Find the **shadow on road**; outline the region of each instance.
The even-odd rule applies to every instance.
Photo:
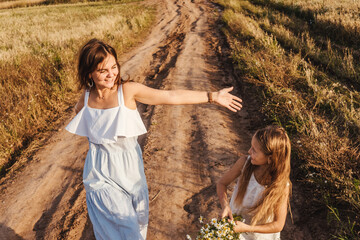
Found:
[[[23,238],[17,234],[16,234],[14,230],[2,224],[0,224],[0,240],[23,240]]]

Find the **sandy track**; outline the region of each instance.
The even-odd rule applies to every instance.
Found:
[[[213,25],[212,11],[215,7],[204,1],[162,0],[158,21],[151,34],[142,45],[121,57],[122,71],[135,76],[135,80],[157,88],[166,89],[177,89],[216,90],[225,86],[234,85],[236,95],[242,94],[245,101],[244,108],[240,113],[234,113],[211,104],[176,106],[139,106],[148,129],[148,134],[140,138],[143,149],[145,167],[150,195],[150,218],[148,239],[184,239],[187,233],[194,235],[198,229],[197,218],[202,215],[208,218],[217,216],[219,208],[214,184],[224,171],[234,163],[240,153],[246,153],[249,146],[251,135],[260,120],[257,114],[256,103],[251,96],[251,90],[245,90],[223,57],[221,36]],[[16,172],[0,181],[0,239],[94,239],[91,224],[87,216],[84,188],[81,181],[82,169],[88,145],[86,139],[72,135],[61,129],[36,153],[31,161]],[[296,239],[297,227],[289,223],[288,230],[283,231],[288,239]]]

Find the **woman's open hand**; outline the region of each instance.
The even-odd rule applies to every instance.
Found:
[[[233,90],[233,87],[228,87],[230,88],[225,88],[221,90],[214,95],[214,102],[215,102],[220,105],[225,107],[234,112],[235,112],[241,109],[242,107],[241,101],[243,100],[238,97],[231,94],[229,92]]]

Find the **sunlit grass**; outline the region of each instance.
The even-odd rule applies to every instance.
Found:
[[[360,42],[359,38],[360,34],[360,22],[359,18],[360,10],[360,2],[351,0],[333,1],[329,0],[317,1],[307,1],[301,0],[297,1],[289,0],[280,1],[270,0],[249,0],[249,2],[259,5],[271,10],[279,11],[290,16],[295,16],[307,22],[307,25],[298,25],[299,29],[305,26],[310,27],[312,31],[328,37],[334,42],[342,44],[346,44],[350,47],[355,46],[353,47],[359,46]]]
[[[20,0],[2,1],[0,0],[0,9],[16,8],[20,7],[24,7],[28,6],[37,5],[44,3],[45,3],[46,0]]]
[[[119,42],[129,41],[126,36],[136,34],[141,30],[148,20],[146,14],[140,14],[140,8],[121,4],[99,3],[92,3],[90,4],[75,4],[44,6],[9,10],[0,12],[0,27],[2,30],[0,33],[0,61],[12,61],[20,55],[25,54],[36,54],[47,49],[52,49],[60,47],[65,47],[75,41],[91,37],[106,37],[110,39],[117,38]],[[123,47],[119,44],[117,45]]]
[[[126,3],[135,2],[139,2],[142,0],[103,0],[105,1],[97,0],[0,0],[0,9],[4,9],[17,8],[34,6],[39,5],[61,4],[70,3],[75,3],[84,2],[82,3],[91,2],[109,2]]]

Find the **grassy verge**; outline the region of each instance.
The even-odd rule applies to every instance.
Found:
[[[336,32],[330,31],[321,23],[327,21],[327,25],[335,29],[338,25],[325,18],[320,18],[320,12],[315,7],[300,3],[305,1],[298,1],[296,6],[289,1],[255,0],[244,1],[226,0],[215,0],[224,8],[222,19],[225,25],[223,30],[233,51],[233,58],[238,70],[250,84],[259,86],[259,96],[262,100],[261,110],[267,115],[268,123],[276,123],[284,126],[291,135],[293,150],[293,166],[296,180],[304,182],[310,188],[315,199],[321,199],[319,204],[328,209],[328,223],[335,227],[329,231],[330,236],[336,239],[357,239],[360,233],[360,190],[359,186],[360,172],[359,143],[360,123],[359,64],[354,55],[357,50],[356,39],[349,41],[341,41]],[[357,36],[356,27],[343,21],[342,25],[351,36]],[[346,16],[344,8],[349,7],[348,12],[352,12],[352,0],[349,5],[343,4],[342,14]],[[336,10],[331,1],[321,8]],[[312,15],[314,22],[308,20]],[[313,24],[318,28],[314,31]],[[314,204],[314,200],[307,204]]]
[[[64,111],[75,103],[78,92],[76,78],[76,59],[79,48],[88,40],[95,37],[104,40],[114,46],[120,54],[139,43],[152,25],[155,18],[155,9],[138,4],[124,4],[120,2],[98,2],[94,3],[85,3],[53,5],[5,10],[0,10],[0,69],[1,73],[0,80],[0,171],[2,176],[14,162],[23,150],[41,133],[51,130],[56,122],[64,116]]]

